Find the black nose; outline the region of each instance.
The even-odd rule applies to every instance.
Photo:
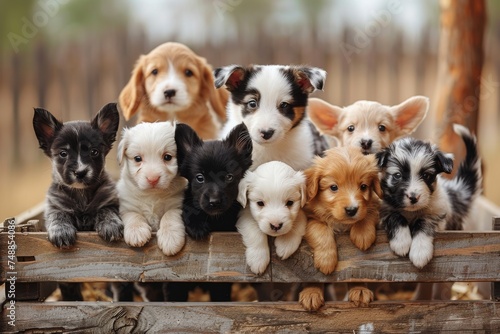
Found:
[[[218,198],[209,198],[209,203],[208,203],[210,208],[217,208],[221,206],[221,200]]]
[[[277,225],[271,223],[270,226],[271,229],[275,231],[277,231],[281,229],[283,225],[283,223],[280,223]]]
[[[373,140],[369,139],[367,140],[363,139],[360,141],[361,147],[365,150],[366,150],[370,149],[373,143]]]
[[[168,89],[170,90],[165,90],[164,93],[165,98],[171,98],[175,96],[176,92],[176,90],[172,89]]]
[[[87,174],[87,170],[84,170],[80,171],[75,171],[74,173],[77,179],[81,180],[81,179],[85,178],[85,177]]]
[[[260,131],[261,133],[262,138],[266,140],[270,139],[273,135],[275,131],[274,129],[270,129],[266,130],[262,130]]]
[[[345,210],[346,214],[351,217],[355,216],[358,210],[358,207],[346,207]]]
[[[421,197],[413,193],[411,193],[410,196],[408,196],[409,199],[411,204],[415,204],[419,201],[419,197]]]

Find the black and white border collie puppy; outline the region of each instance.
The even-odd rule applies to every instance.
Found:
[[[468,215],[473,202],[482,189],[481,161],[478,155],[475,136],[471,135],[468,129],[460,125],[454,124],[454,130],[464,141],[467,153],[454,178],[450,180],[441,178],[439,174],[443,172],[450,174],[453,168],[453,156],[439,151],[437,147],[428,143],[412,138],[406,138],[395,141],[390,146],[375,154],[382,172],[381,185],[383,192],[383,203],[380,214],[382,225],[387,233],[391,249],[399,256],[405,256],[409,253],[410,260],[418,269],[423,267],[433,258],[433,239],[436,230],[462,230],[464,222]]]
[[[253,163],[251,170],[266,162],[277,160],[286,163],[296,170],[302,170],[310,166],[315,154],[321,154],[327,147],[326,142],[318,138],[319,134],[306,117],[306,109],[309,94],[317,90],[322,90],[326,76],[326,72],[319,68],[300,66],[266,65],[257,65],[246,67],[235,65],[215,69],[215,86],[219,88],[225,86],[232,94],[227,106],[228,120],[222,130],[221,137],[225,137],[234,126],[243,122],[247,127],[253,143]]]

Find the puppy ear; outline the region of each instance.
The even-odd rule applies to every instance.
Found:
[[[378,174],[378,172],[372,179],[372,188],[376,195],[381,199],[383,199],[383,192],[381,186],[380,180]]]
[[[249,186],[251,183],[254,175],[251,171],[247,171],[244,176],[239,183],[238,188],[238,194],[237,201],[241,204],[243,208],[245,208],[247,204],[247,194]]]
[[[301,171],[299,171],[295,174],[296,182],[299,184],[300,188],[301,199],[300,204],[301,207],[304,207],[307,201],[307,195],[306,178],[305,174]]]
[[[47,156],[51,157],[50,150],[51,146],[56,135],[62,128],[64,124],[59,121],[48,111],[42,108],[34,108],[33,127],[37,138],[39,143],[39,146]]]
[[[177,148],[177,162],[180,167],[183,163],[186,156],[192,152],[194,147],[203,145],[203,141],[200,139],[196,133],[189,125],[181,123],[177,123],[175,127],[175,140]]]
[[[339,119],[343,111],[343,109],[337,106],[328,103],[320,99],[316,98],[308,98],[308,114],[311,121],[321,133],[337,137],[341,136],[338,130],[338,125]]]
[[[142,100],[145,95],[143,65],[145,57],[144,55],[141,55],[137,61],[135,65],[128,83],[126,85],[122,90],[119,96],[119,105],[125,119],[125,120],[129,120],[137,112]]]
[[[425,117],[428,111],[429,107],[429,98],[422,96],[415,96],[410,98],[398,105],[391,107],[391,113],[395,121],[396,127],[396,134],[395,138],[410,134],[419,126]]]
[[[316,171],[316,167],[311,167],[303,171],[306,178],[306,203],[310,201],[315,198],[319,190],[319,175]]]
[[[444,172],[448,174],[452,173],[453,167],[453,154],[450,153],[446,154],[438,150],[437,149],[435,157],[435,161],[437,168],[437,172],[439,173]]]
[[[387,148],[385,148],[375,154],[375,157],[378,167],[381,168],[385,167],[387,163],[388,159],[390,155],[390,150]]]
[[[222,122],[226,122],[226,106],[228,101],[229,95],[228,91],[225,89],[216,89],[214,82],[215,81],[212,70],[211,66],[207,63],[205,58],[199,57],[200,63],[200,67],[202,74],[203,72],[202,90],[206,94],[206,98],[209,102],[212,108],[217,116]]]
[[[225,85],[226,89],[232,92],[237,89],[246,76],[247,72],[245,68],[239,65],[232,65],[224,67],[216,68],[214,71],[215,83],[215,87],[219,88]]]
[[[251,157],[253,148],[252,141],[247,128],[244,123],[240,123],[240,124],[234,127],[224,141],[231,147],[235,147],[239,154],[245,157],[245,159],[250,159],[250,166],[251,164]]]
[[[91,126],[96,129],[103,133],[104,139],[107,145],[111,148],[113,143],[116,139],[116,132],[117,134],[120,119],[119,114],[116,103],[108,103],[99,111],[91,122]]]
[[[324,82],[326,78],[326,71],[319,68],[313,67],[296,67],[291,69],[294,76],[295,81],[304,93],[309,94],[317,90],[323,90]]]

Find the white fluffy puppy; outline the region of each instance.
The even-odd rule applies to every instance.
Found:
[[[179,252],[185,244],[185,229],[181,214],[181,210],[184,192],[187,182],[184,178],[178,175],[177,154],[177,148],[175,140],[175,126],[169,122],[158,122],[156,123],[142,123],[128,129],[123,129],[122,138],[118,147],[118,158],[121,168],[121,176],[117,186],[120,202],[120,212],[124,225],[124,241],[129,245],[135,247],[141,247],[150,240],[152,231],[157,231],[157,244],[165,255],[173,255]]]
[[[286,259],[297,250],[305,233],[307,219],[302,209],[306,201],[305,191],[306,187],[305,175],[300,171],[296,171],[286,164],[279,161],[273,161],[260,165],[254,172],[248,171],[240,182],[238,200],[244,208],[241,212],[236,227],[242,236],[246,251],[246,260],[252,272],[260,274],[266,270],[270,260],[270,253],[267,236],[275,237],[276,254],[282,259]]]

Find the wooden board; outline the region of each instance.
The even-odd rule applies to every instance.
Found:
[[[283,262],[273,254],[271,265],[262,276],[253,275],[245,265],[244,246],[238,233],[213,233],[209,240],[200,242],[189,240],[181,253],[172,257],[164,256],[157,246],[154,237],[144,248],[131,248],[122,242],[107,244],[94,233],[79,233],[76,246],[68,250],[59,250],[50,244],[45,233],[16,233],[17,260],[25,261],[16,263],[17,278],[19,282],[63,281],[71,282],[84,281],[220,281],[243,282],[303,282],[394,281],[398,282],[437,281],[500,281],[500,232],[443,232],[436,235],[434,258],[427,266],[420,270],[414,267],[407,258],[397,257],[390,251],[384,231],[378,231],[376,244],[364,253],[353,246],[347,235],[338,235],[339,263],[334,274],[325,276],[313,267],[312,252],[304,241],[296,254]],[[2,257],[1,281],[5,281],[7,268],[6,257]],[[6,233],[0,233],[0,248],[5,250],[8,241]]]
[[[178,332],[201,333],[306,333],[315,332],[348,333],[500,333],[500,304],[489,301],[461,302],[430,302],[426,303],[406,302],[375,302],[364,308],[357,308],[347,302],[333,302],[314,313],[305,312],[298,303],[279,302],[269,303],[109,303],[68,302],[50,303],[22,303],[17,306],[15,327],[11,327],[3,321],[0,327],[1,332],[14,330],[20,332],[36,329],[46,332],[97,333],[155,333]]]

